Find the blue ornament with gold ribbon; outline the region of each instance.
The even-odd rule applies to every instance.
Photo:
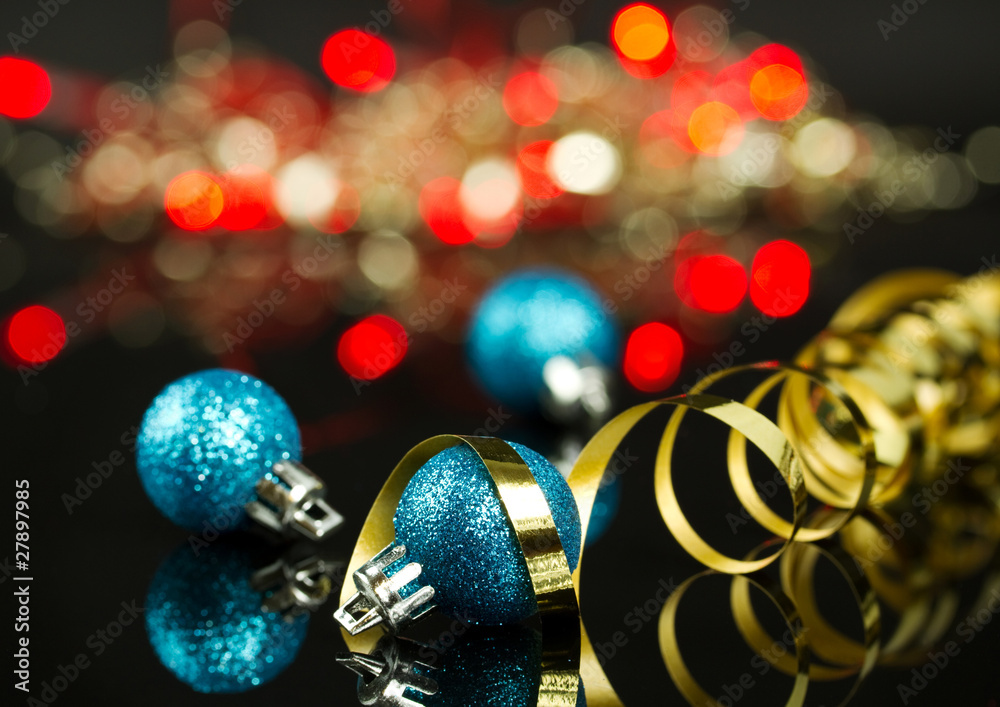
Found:
[[[525,446],[493,438],[445,436],[430,439],[410,451],[391,476],[368,518],[352,560],[355,594],[344,597],[335,617],[352,636],[379,625],[394,633],[435,608],[469,623],[495,625],[525,620],[539,611],[539,588],[535,562],[545,561],[565,569],[565,576],[558,586],[540,588],[545,592],[560,591],[563,602],[573,593],[570,573],[577,565],[581,544],[581,528],[576,503],[563,477],[545,458]]]

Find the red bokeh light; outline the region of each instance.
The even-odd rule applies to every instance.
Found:
[[[742,302],[747,290],[747,277],[743,266],[731,257],[723,255],[708,255],[687,260],[686,284],[689,294],[689,299],[684,299],[694,308],[713,313],[722,313],[732,311]],[[682,271],[679,266],[678,275]]]
[[[229,173],[218,179],[223,192],[223,208],[215,224],[227,230],[234,231],[248,230],[256,227],[265,219],[268,210],[264,192],[256,182],[241,174]]]
[[[537,126],[545,123],[553,116],[559,104],[557,87],[550,79],[537,72],[530,71],[519,74],[510,79],[505,87],[502,100],[504,108],[513,121],[524,126]]]
[[[700,105],[710,98],[713,85],[713,78],[708,72],[701,70],[695,70],[687,73],[677,78],[672,88],[670,99],[672,109],[686,118]]]
[[[7,329],[7,341],[10,351],[25,363],[41,363],[53,359],[65,345],[67,337],[64,321],[55,311],[40,305],[32,305],[19,311],[10,319]]]
[[[798,312],[808,299],[811,273],[811,264],[807,253],[799,246],[784,239],[768,243],[760,248],[754,258],[752,265],[749,291],[752,302],[764,314],[775,317],[786,317]]]
[[[691,138],[689,124],[694,113],[702,105],[709,100],[712,94],[712,77],[707,71],[697,70],[686,73],[678,78],[671,89],[669,119],[669,127],[677,145],[686,151],[696,153],[700,151]]]
[[[168,216],[177,226],[185,230],[196,231],[204,230],[216,224],[224,209],[225,201],[224,190],[218,179],[206,173],[198,171],[190,171],[175,177],[168,185],[165,196],[165,208]]]
[[[627,341],[623,364],[623,371],[626,377],[633,386],[643,392],[659,392],[669,387],[677,378],[680,372],[684,352],[681,337],[674,329],[662,323],[652,322],[643,325],[634,330]]]
[[[630,74],[642,79],[654,78],[666,72],[675,61],[677,51],[668,19],[660,10],[645,3],[636,3],[622,9],[616,16],[612,24],[611,33],[611,43],[617,54],[622,67]]]
[[[400,323],[390,317],[383,315],[372,315],[360,321],[344,332],[339,341],[337,348],[337,358],[344,370],[353,377],[364,380],[375,380],[396,366],[403,360],[408,348],[408,336]]]
[[[325,73],[336,85],[362,92],[373,92],[383,89],[395,74],[396,64],[394,52],[386,42],[379,38],[356,29],[348,29],[336,33],[327,40],[321,53],[321,63]]]
[[[419,210],[423,218],[435,235],[444,243],[455,245],[471,242],[476,235],[465,222],[459,196],[461,182],[451,177],[441,177],[427,183],[421,191],[419,199]]]
[[[541,199],[550,199],[560,195],[564,192],[549,175],[546,164],[548,154],[554,143],[550,140],[543,140],[529,144],[521,150],[518,157],[517,166],[522,188],[526,194]]]
[[[11,57],[0,57],[0,115],[18,119],[30,118],[39,114],[49,102],[52,92],[50,79],[45,70],[38,65],[28,60]]]
[[[761,116],[770,120],[779,121],[790,119],[799,113],[807,102],[809,93],[807,81],[801,60],[795,52],[784,46],[776,44],[769,44],[753,52],[746,61],[751,100]]]
[[[717,73],[713,81],[713,94],[717,100],[727,104],[735,110],[743,120],[749,120],[760,116],[751,98],[750,91],[750,75],[747,61],[743,60],[726,67]]]

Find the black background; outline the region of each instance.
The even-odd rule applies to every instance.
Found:
[[[330,617],[333,601],[313,618],[300,658],[272,684],[238,696],[196,695],[158,664],[140,623],[130,627],[100,656],[94,657],[86,639],[116,618],[122,601],[142,603],[155,567],[188,536],[157,514],[141,490],[123,434],[136,424],[152,398],[169,380],[217,363],[182,339],[166,337],[153,347],[131,352],[104,338],[61,355],[26,387],[13,371],[0,371],[0,418],[6,456],[3,466],[12,509],[14,478],[31,479],[32,620],[30,633],[33,695],[81,652],[93,662],[58,699],[60,705],[191,704],[354,704],[354,676],[332,662],[343,645]],[[798,0],[753,0],[737,14],[738,24],[807,53],[855,111],[873,114],[889,125],[912,124],[952,128],[963,136],[998,119],[1000,3],[929,0],[886,42],[876,24],[893,12],[889,2],[802,2]],[[338,322],[310,346],[261,357],[258,373],[286,398],[310,439],[324,442],[305,449],[305,463],[332,484],[331,503],[348,516],[347,524],[325,547],[347,558],[366,511],[390,469],[416,442],[438,433],[469,433],[482,426],[494,405],[476,391],[460,362],[461,351],[426,338],[401,369],[357,395],[332,358],[331,349],[347,321]],[[801,315],[772,327],[751,349],[748,360],[790,356],[827,321],[837,304],[859,285],[883,271],[906,266],[945,267],[968,275],[995,254],[999,217],[997,188],[983,188],[971,206],[903,226],[884,218],[814,276],[813,296]],[[624,507],[616,527],[585,555],[584,609],[594,641],[605,641],[622,626],[625,613],[654,594],[660,577],[681,581],[699,568],[665,535],[648,489],[654,431],[645,428],[630,447],[640,460],[623,479]],[[31,57],[109,77],[135,74],[169,56],[166,3],[71,0],[26,49]],[[332,30],[363,22],[385,3],[243,0],[230,28],[318,75],[317,49]],[[87,245],[58,243],[20,222],[12,206],[12,184],[0,182],[0,230],[17,234],[29,253],[28,275],[0,297],[0,312],[7,313],[75,277],[75,261]],[[910,704],[995,705],[1000,693],[997,665],[1000,632],[992,625]],[[654,625],[650,623],[608,668],[627,704],[683,704],[660,662]],[[728,625],[727,606],[707,591],[689,605],[701,629],[691,632],[692,653],[716,658],[698,669],[710,692],[742,673],[739,645],[726,642],[718,627]],[[60,499],[94,463],[105,460],[118,449],[127,461],[70,516]],[[603,39],[618,4],[601,0],[586,0],[575,14],[578,39]],[[896,685],[906,673],[877,670],[851,703],[863,705],[898,704]],[[4,0],[0,13],[0,32],[19,31],[21,16],[38,10],[31,0]],[[750,693],[740,704],[782,704],[781,680]],[[4,653],[13,652],[11,580],[0,584],[5,606]],[[555,433],[544,427],[532,432],[543,451]],[[515,438],[529,423],[515,420],[504,431]],[[526,5],[503,3],[504,12],[516,16]],[[678,383],[688,382],[700,361],[692,361]],[[625,393],[618,408],[643,398]],[[685,5],[660,4],[673,16]]]

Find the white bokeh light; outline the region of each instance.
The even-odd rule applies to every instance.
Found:
[[[504,218],[515,208],[521,195],[519,180],[514,165],[507,161],[498,159],[486,159],[472,165],[463,176],[459,196],[463,208],[476,219],[489,222]]]
[[[326,161],[314,154],[306,154],[290,162],[279,169],[276,175],[277,183],[275,194],[276,207],[290,224],[303,226],[326,216],[334,206],[340,187],[333,170]]]
[[[548,153],[547,162],[548,172],[557,185],[568,192],[591,195],[607,193],[616,185],[621,175],[621,162],[617,149],[608,141],[595,133],[584,131],[569,134],[556,141]]]

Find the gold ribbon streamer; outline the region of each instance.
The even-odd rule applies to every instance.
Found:
[[[705,377],[692,388],[692,394],[700,393],[721,380],[741,373],[756,372],[772,374],[748,395],[743,404],[755,410],[771,390],[782,384],[778,425],[786,434],[796,452],[802,466],[807,492],[825,503],[849,510],[826,515],[826,521],[819,525],[808,523],[798,528],[773,511],[760,497],[752,482],[746,456],[746,437],[733,427],[729,437],[728,460],[730,479],[739,499],[752,517],[764,527],[782,538],[808,542],[830,537],[842,528],[867,504],[876,481],[878,462],[874,433],[864,414],[840,382],[823,373],[791,364],[767,362],[737,366]],[[825,430],[808,404],[810,399],[808,387],[809,382],[821,386],[847,413],[857,436],[857,454],[850,454]]]
[[[347,569],[347,578],[341,590],[340,605],[344,604],[354,592],[350,579],[358,568],[395,539],[393,517],[406,486],[420,468],[437,453],[461,443],[476,453],[485,465],[494,484],[499,498],[523,551],[543,622],[543,655],[542,676],[537,705],[541,707],[571,707],[576,704],[579,682],[580,639],[571,634],[580,629],[578,604],[569,567],[547,502],[528,466],[511,446],[496,438],[449,435],[440,435],[428,439],[411,449],[396,466],[380,492],[363,526]],[[349,650],[369,654],[384,631],[377,627],[354,637],[342,629],[342,634]],[[558,631],[549,629],[555,624]]]

